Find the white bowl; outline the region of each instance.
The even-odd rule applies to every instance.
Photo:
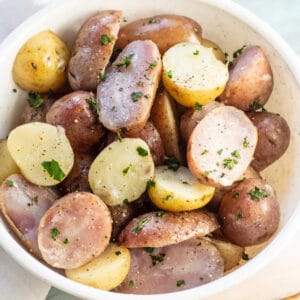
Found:
[[[215,0],[114,0],[107,1],[95,0],[84,1],[79,0],[72,1],[56,1],[30,18],[17,28],[0,46],[0,63],[2,87],[0,91],[0,137],[5,137],[16,124],[27,95],[17,87],[18,92],[13,94],[12,89],[16,87],[11,75],[12,65],[17,52],[21,45],[32,35],[44,29],[50,28],[61,36],[71,46],[73,39],[83,20],[98,10],[107,9],[122,9],[128,21],[147,16],[164,13],[171,13],[185,15],[198,21],[203,27],[204,36],[218,43],[222,49],[230,53],[246,44],[258,44],[264,49],[268,56],[273,70],[275,81],[275,87],[267,106],[269,110],[280,113],[286,118],[290,126],[292,135],[290,146],[286,154],[263,174],[275,188],[281,205],[282,212],[280,229],[272,242],[253,259],[237,270],[220,279],[200,287],[180,292],[161,295],[155,295],[155,299],[203,299],[214,295],[247,279],[275,257],[300,226],[300,204],[299,200],[300,190],[300,117],[300,67],[296,56],[286,43],[271,28],[248,11],[229,1]],[[154,296],[128,295],[102,291],[74,282],[55,272],[29,254],[17,241],[0,217],[0,244],[20,265],[50,284],[71,294],[88,299],[122,300],[127,299],[152,300]]]

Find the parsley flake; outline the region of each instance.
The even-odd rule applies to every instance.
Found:
[[[41,163],[42,167],[48,172],[49,176],[54,178],[55,180],[60,181],[65,177],[65,173],[63,171],[60,167],[58,162],[52,159],[51,161],[45,161]]]
[[[139,99],[140,98],[144,95],[143,94],[142,92],[135,92],[131,93],[131,98],[133,102],[137,102]]]
[[[141,156],[143,157],[148,156],[148,151],[145,149],[139,146],[139,147],[136,148],[137,153]]]
[[[170,69],[167,73],[168,78],[172,79],[173,77],[172,71]]]
[[[248,254],[244,252],[242,255],[242,259],[246,261],[248,261],[250,259]]]
[[[179,169],[180,165],[180,164],[176,157],[174,156],[171,157],[166,159],[165,159],[164,163],[168,166],[168,169],[170,169],[174,171],[177,171]]]
[[[123,204],[128,205],[129,205],[129,200],[127,198],[123,200]]]
[[[56,227],[53,227],[51,230],[51,236],[52,240],[56,241],[57,237],[59,236],[60,232]]]
[[[241,48],[236,50],[233,54],[233,58],[237,58],[240,54],[241,55],[246,46],[247,45],[243,45]]]
[[[221,155],[223,151],[223,149],[219,149],[217,152],[218,155]]]
[[[117,256],[121,255],[121,251],[116,251],[115,254]]]
[[[244,148],[248,148],[249,146],[249,141],[247,135],[245,138],[244,136],[243,142],[243,146]]]
[[[156,183],[154,180],[150,179],[147,181],[147,183],[146,188],[155,187]]]
[[[12,89],[13,93],[16,93],[18,91],[16,90],[18,89],[14,88]]]
[[[154,68],[158,65],[157,61],[152,61],[154,62],[149,63],[149,68],[148,66],[147,71]]]
[[[156,216],[158,217],[162,217],[167,213],[163,211],[158,211],[157,213],[156,211]]]
[[[239,163],[236,161],[238,160],[227,158],[223,160],[223,167],[228,169],[231,170],[232,170],[237,163]]]
[[[201,155],[204,155],[208,153],[208,150],[206,149],[202,151]]]
[[[130,164],[129,166],[122,170],[123,175],[125,176],[128,172],[132,165]]]
[[[239,159],[240,158],[240,154],[238,150],[236,150],[234,151],[230,154],[234,157]]]
[[[203,105],[199,104],[201,103],[196,102],[194,106],[194,109],[197,110],[202,110]]]
[[[33,108],[37,108],[41,106],[44,102],[44,99],[40,96],[41,95],[35,92],[31,91],[28,94],[28,99],[27,99],[29,106]]]
[[[194,56],[199,55],[200,51],[199,53],[199,50],[195,50],[197,51],[193,52],[193,55],[196,55]]]
[[[116,135],[117,133],[117,138],[119,142],[122,142],[122,139],[120,131],[117,131]]]
[[[239,198],[240,196],[240,192],[236,192],[232,197],[233,198]]]
[[[242,213],[238,213],[237,216],[237,220],[239,220],[243,218],[243,214]]]
[[[249,105],[249,108],[253,110],[256,110],[261,109],[262,111],[266,111],[266,110],[263,105],[264,104],[259,103],[261,102],[255,101]]]
[[[179,287],[183,285],[185,285],[185,281],[183,280],[179,280],[176,282],[176,286]]]
[[[8,179],[6,182],[8,187],[13,187],[14,186],[14,182],[13,181]]]
[[[252,201],[253,200],[258,202],[261,198],[269,197],[269,193],[264,189],[260,189],[259,187],[255,186],[254,189],[251,190],[249,194]]]
[[[116,64],[117,67],[125,66],[126,68],[130,66],[131,65],[131,61],[134,55],[135,54],[131,54],[127,56],[126,56],[121,63]]]
[[[68,238],[65,238],[63,242],[64,244],[68,244],[69,242]]]
[[[134,286],[135,285],[133,280],[130,280],[128,284],[130,288],[133,288]]]
[[[169,194],[167,195],[163,198],[161,199],[164,201],[170,200],[169,199],[173,196]]]
[[[157,255],[150,255],[150,256],[152,260],[152,266],[155,266],[158,262],[162,262],[164,260],[165,254],[163,253],[161,253]]]
[[[144,247],[143,250],[148,253],[152,253],[154,250],[154,248],[152,247]]]
[[[99,106],[95,99],[91,96],[92,97],[90,97],[87,99],[86,100],[88,104],[89,104],[91,108],[95,109],[95,110],[98,115],[100,111]]]
[[[150,220],[152,218],[146,217],[144,218],[143,218],[139,220],[138,221],[136,225],[131,231],[131,232],[136,234],[141,231],[145,224],[147,224]]]
[[[100,39],[101,41],[101,45],[104,46],[111,42],[112,40],[112,38],[105,34],[102,34]]]

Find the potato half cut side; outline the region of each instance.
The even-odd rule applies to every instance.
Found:
[[[215,57],[212,49],[204,47],[198,44],[185,42],[175,45],[166,52],[163,57],[163,75],[162,77],[164,85],[167,90],[175,100],[184,106],[189,107],[193,107],[197,104],[204,105],[210,102],[220,95],[223,91],[229,76],[227,67]]]

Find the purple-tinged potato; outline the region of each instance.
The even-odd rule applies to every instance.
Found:
[[[99,118],[101,123],[108,129],[114,132],[118,132],[122,131],[131,134],[136,134],[144,128],[149,118],[152,105],[158,86],[161,75],[161,71],[162,65],[159,51],[156,45],[151,41],[134,41],[126,46],[126,47],[119,55],[112,65],[107,69],[106,76],[106,80],[99,84],[97,90],[97,99],[100,109]]]
[[[231,105],[245,111],[256,110],[264,105],[268,100],[273,89],[273,76],[270,64],[264,52],[259,46],[248,46],[240,56],[233,61],[233,66],[229,72],[229,79],[225,87],[225,89],[218,99],[226,105]]]
[[[72,52],[72,56],[69,63],[68,74],[68,79],[73,90],[81,90],[92,91],[96,89],[99,82],[103,76],[106,67],[112,54],[119,30],[122,16],[122,12],[114,10],[106,10],[100,12],[86,20],[86,21],[82,26],[77,36]]]
[[[105,132],[105,128],[100,124],[98,119],[96,101],[94,98],[94,93],[82,91],[77,91],[66,95],[55,102],[48,111],[46,118],[47,123],[54,125],[60,125],[64,127],[66,135],[68,138],[74,151],[78,153],[86,153],[98,147]]]
[[[224,275],[224,261],[220,253],[214,245],[202,239],[190,239],[181,243],[160,248],[142,248],[130,249],[131,255],[131,264],[129,272],[122,284],[116,290],[117,292],[137,294],[153,294],[175,292],[203,285],[211,281],[218,279]]]
[[[140,216],[130,221],[121,233],[119,239],[120,244],[128,248],[147,247],[161,247],[181,242],[190,238],[204,236],[214,231],[220,227],[214,215],[203,210],[194,210],[194,211],[174,213],[172,212],[151,212]]]
[[[54,191],[48,188],[35,185],[27,181],[22,175],[15,174],[8,177],[2,184],[0,188],[0,209],[5,219],[12,229],[29,251],[41,259],[41,254],[38,247],[37,237],[39,224],[40,220],[44,214],[50,207],[58,197]]]

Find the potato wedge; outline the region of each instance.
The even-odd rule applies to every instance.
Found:
[[[19,51],[15,59],[13,67],[13,77],[15,82],[24,90],[32,90],[41,93],[46,93],[50,90],[57,90],[63,87],[66,81],[66,68],[68,64],[70,53],[67,46],[56,34],[49,30],[45,30],[40,32],[28,39]]]
[[[1,164],[0,173],[0,184],[9,176],[16,173],[20,173],[20,171],[17,165],[13,159],[8,149],[7,144],[7,140],[1,140],[0,143],[0,166]]]
[[[130,265],[130,253],[128,249],[124,247],[114,244],[110,244],[102,254],[83,266],[76,269],[65,270],[66,277],[83,284],[104,290],[110,290],[116,287],[121,284],[126,277],[129,271]]]
[[[164,89],[164,91],[158,94],[153,104],[151,112],[151,118],[162,139],[166,155],[170,157],[175,156],[179,162],[182,162],[183,160],[182,154],[179,147],[179,140],[178,125],[176,107],[168,93]]]
[[[222,93],[224,89],[229,76],[227,66],[226,66],[216,58],[211,48],[207,48],[198,44],[185,42],[175,45],[166,52],[163,57],[163,73],[162,77],[165,88],[175,100],[184,106],[189,107],[195,107],[196,103],[204,105],[212,101]]]
[[[171,170],[166,166],[162,166],[155,169],[154,179],[155,185],[148,188],[148,192],[149,196],[154,204],[161,209],[169,211],[187,211],[196,209],[205,206],[213,197],[215,188],[200,183],[196,177],[194,177],[186,167],[181,167],[176,171]]]
[[[120,141],[116,141],[107,146],[95,159],[90,168],[88,177],[92,191],[96,194],[108,205],[120,205],[126,199],[130,202],[139,198],[146,189],[147,181],[153,177],[154,171],[154,163],[148,145],[142,140],[138,138],[125,138]]]
[[[36,122],[20,125],[10,132],[7,142],[8,149],[12,157],[20,169],[25,178],[38,185],[47,186],[55,185],[62,181],[68,174],[72,168],[74,160],[74,154],[70,144],[65,134],[63,127],[59,126],[54,126],[49,124]]]
[[[226,62],[226,58],[224,53],[218,45],[212,41],[207,39],[202,39],[201,44],[203,46],[208,48],[212,48],[214,54],[217,59],[224,63]]]

